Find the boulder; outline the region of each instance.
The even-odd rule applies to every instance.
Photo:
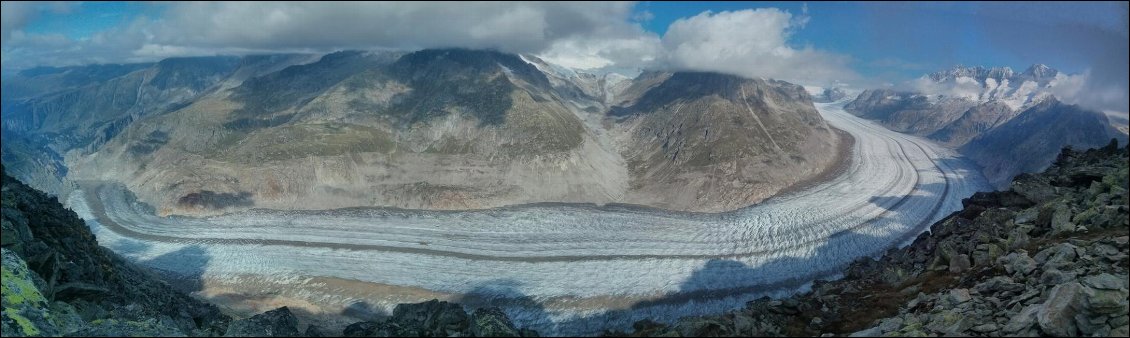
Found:
[[[308,337],[323,337],[327,336],[324,330],[320,326],[311,324],[307,328],[303,335],[303,336]]]
[[[1029,257],[1025,251],[1019,249],[1019,252],[1011,253],[998,259],[998,264],[1004,265],[1007,272],[1014,275],[1025,275],[1029,274],[1036,269],[1037,265],[1036,261]]]
[[[1047,299],[1037,313],[1036,317],[1042,331],[1049,335],[1061,337],[1070,337],[1079,335],[1074,316],[1081,311],[1085,297],[1083,285],[1075,282],[1054,286]]]
[[[69,336],[84,337],[186,337],[185,334],[174,326],[150,318],[142,321],[136,321],[112,319],[103,319],[92,321],[87,328],[71,334]]]
[[[474,311],[471,316],[471,333],[477,337],[518,337],[522,335],[514,326],[507,316],[498,307],[490,307],[488,308],[481,308]]]
[[[949,293],[948,298],[953,304],[958,304],[966,302],[972,299],[969,289],[951,289]]]
[[[1077,247],[1068,243],[1061,243],[1042,250],[1032,258],[1038,263],[1042,265],[1046,269],[1063,269],[1068,268],[1074,263],[1078,256],[1077,251]]]
[[[1029,200],[1038,204],[1057,198],[1059,195],[1056,191],[1055,187],[1052,186],[1045,180],[1036,175],[1024,173],[1016,176],[1010,186],[1011,190],[1023,196]]]
[[[960,273],[966,271],[968,271],[971,267],[970,257],[965,254],[959,254],[951,257],[949,264],[949,272],[954,273]]]
[[[1061,204],[1056,206],[1052,215],[1051,223],[1052,233],[1054,235],[1065,233],[1070,233],[1076,231],[1076,225],[1071,222],[1072,214],[1071,208],[1064,204]]]
[[[1017,314],[1012,316],[1009,321],[1002,330],[1007,333],[1019,333],[1021,335],[1037,323],[1037,316],[1042,307],[1042,304],[1034,304],[1026,307]]]
[[[342,335],[346,337],[383,337],[406,336],[416,336],[420,334],[413,332],[405,332],[396,324],[386,322],[366,321],[348,325],[343,331]]]
[[[0,279],[0,288],[2,288],[2,301],[3,311],[0,315],[2,324],[0,331],[4,337],[25,336],[53,336],[63,334],[50,309],[49,304],[34,280],[35,275],[18,255],[6,249],[0,249],[0,256],[2,256],[2,279]]]
[[[394,308],[392,317],[388,321],[397,325],[407,332],[414,332],[419,335],[442,336],[447,336],[455,332],[462,332],[467,330],[469,326],[469,317],[461,305],[434,299],[426,302],[411,304],[399,304]]]
[[[1019,212],[1015,215],[1013,220],[1015,224],[1032,224],[1037,218],[1039,214],[1039,210],[1036,208],[1028,208]]]
[[[1072,272],[1064,272],[1054,268],[1048,269],[1043,272],[1040,277],[1040,282],[1046,285],[1052,286],[1057,285],[1071,281],[1076,280],[1076,275]]]
[[[982,294],[992,294],[1007,291],[1019,291],[1025,289],[1024,285],[1013,281],[1013,279],[1005,276],[997,276],[973,286],[975,290]]]
[[[1124,290],[1098,289],[1088,288],[1085,290],[1086,296],[1086,308],[1090,311],[1103,316],[1110,315],[1126,315],[1128,308],[1127,292]]]
[[[244,319],[233,321],[229,326],[224,336],[231,337],[297,337],[302,336],[297,328],[297,320],[286,306],[277,309],[269,311]]]
[[[1103,273],[1101,274],[1087,277],[1083,279],[1082,283],[1087,286],[1097,289],[1106,290],[1115,290],[1126,289],[1128,282],[1126,276],[1120,277],[1115,276],[1108,273]]]

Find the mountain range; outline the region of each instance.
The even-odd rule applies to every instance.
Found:
[[[858,116],[878,121],[892,130],[924,136],[959,150],[983,167],[983,174],[998,188],[1006,187],[1014,176],[1021,173],[1039,171],[1051,164],[1062,147],[1070,146],[1082,149],[1104,146],[1113,138],[1126,142],[1127,134],[1113,127],[1104,113],[1061,102],[1056,96],[1058,84],[1067,81],[1067,75],[1042,64],[1036,64],[1018,73],[1007,67],[959,67],[929,74],[917,80],[914,90],[870,89],[864,91],[845,106],[846,110]]]
[[[9,171],[35,186],[55,193],[68,189],[66,182],[81,180],[121,181],[162,214],[211,214],[252,207],[279,209],[326,209],[362,206],[378,206],[419,209],[476,209],[537,202],[628,203],[685,211],[725,211],[756,203],[798,183],[815,178],[834,166],[846,141],[823,121],[804,88],[785,82],[697,72],[645,72],[636,78],[582,73],[552,65],[534,57],[481,50],[437,49],[407,53],[346,51],[320,56],[300,55],[176,58],[150,64],[32,69],[4,81],[4,158]]]

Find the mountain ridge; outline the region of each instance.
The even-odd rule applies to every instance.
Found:
[[[379,206],[422,209],[472,209],[539,202],[630,203],[688,211],[726,211],[752,204],[832,167],[840,137],[819,120],[809,95],[785,82],[757,80],[707,73],[646,73],[634,79],[559,69],[537,58],[485,50],[435,49],[412,52],[341,51],[314,59],[306,55],[170,59],[118,78],[133,81],[117,87],[172,102],[164,105],[147,104],[134,92],[106,107],[45,124],[36,116],[58,115],[44,109],[5,110],[5,127],[29,138],[75,128],[77,138],[53,140],[50,145],[58,153],[35,161],[63,160],[55,174],[12,167],[38,186],[66,190],[66,179],[112,180],[126,183],[146,201],[169,213],[205,215],[225,212],[224,203],[191,202],[202,196],[249,196],[257,207],[286,209]],[[717,187],[717,195],[688,196],[675,186],[688,182],[701,189]],[[712,151],[694,150],[703,141],[718,143],[716,136],[738,143]],[[85,102],[82,97],[59,101],[55,95],[27,99],[45,102]],[[8,159],[36,152],[6,146]],[[761,133],[751,137],[741,128],[731,128],[729,118]],[[633,107],[638,116],[629,118],[615,112]],[[703,140],[693,141],[684,132],[701,133]],[[703,86],[708,79],[717,79],[720,86]],[[659,142],[652,130],[667,133]],[[697,108],[680,112],[675,105]],[[691,121],[695,125],[679,126],[677,121]]]
[[[1006,67],[970,67],[958,66],[948,70],[931,73],[919,79],[916,90],[866,89],[844,108],[858,116],[878,121],[893,130],[927,137],[959,150],[977,162],[990,182],[1000,188],[1005,188],[1013,176],[1021,173],[1038,171],[1049,165],[1061,147],[1093,148],[1103,146],[1111,137],[1125,142],[1127,135],[1114,128],[1106,114],[1059,102],[1054,93],[1056,84],[1066,79],[1067,75],[1043,64],[1035,64],[1019,74]],[[1041,120],[1047,123],[1020,123],[1028,120]]]

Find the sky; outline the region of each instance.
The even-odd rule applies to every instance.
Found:
[[[1128,43],[1126,2],[1044,3],[947,2],[943,3],[784,2],[421,3],[245,3],[72,2],[2,3],[0,55],[4,72],[32,67],[104,63],[150,62],[168,57],[292,52],[322,53],[343,49],[411,49],[445,47],[485,48],[532,54],[565,66],[598,70],[637,69],[702,70],[781,79],[820,87],[837,83],[860,87],[890,86],[957,65],[1008,66],[1019,72],[1037,62],[1079,76],[1084,95],[1076,101],[1103,110],[1127,111]]]

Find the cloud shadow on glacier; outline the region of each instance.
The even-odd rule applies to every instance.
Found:
[[[831,235],[807,257],[780,257],[754,267],[733,258],[722,258],[709,260],[682,282],[677,291],[654,299],[636,302],[627,309],[610,311],[553,323],[547,318],[531,322],[514,320],[520,326],[536,323],[547,323],[558,332],[594,332],[593,328],[627,329],[637,320],[648,319],[670,323],[684,316],[719,314],[742,308],[746,302],[767,296],[783,296],[801,289],[810,282],[836,278],[853,262],[880,256],[901,244],[914,239],[933,224],[932,219],[944,219],[944,195],[949,193],[947,183],[921,184],[917,193],[906,196],[874,196],[869,201],[891,213],[885,218],[899,220],[902,207],[918,205],[929,209],[926,216],[901,222],[899,228],[876,226],[881,231],[866,233],[850,230]],[[706,330],[695,335],[720,334]],[[843,260],[845,256],[855,258],[847,261]],[[748,332],[731,334],[753,334]]]
[[[898,243],[894,236],[874,236],[846,231],[831,237],[809,257],[786,257],[774,259],[755,268],[734,259],[713,259],[706,262],[679,285],[678,291],[649,300],[635,302],[621,309],[563,319],[559,315],[555,317],[536,299],[521,292],[521,283],[510,279],[492,280],[453,300],[470,309],[494,306],[502,308],[517,327],[538,329],[543,334],[587,334],[603,332],[614,334],[627,329],[635,322],[645,319],[671,323],[683,316],[718,314],[741,308],[746,302],[770,295],[776,296],[788,294],[815,280],[828,279],[843,271],[851,261],[840,264],[829,263],[843,257],[842,247],[872,248],[858,256],[873,256],[883,254],[890,246],[875,244],[881,242]],[[780,280],[779,276],[796,276]],[[598,302],[602,300],[581,300]],[[760,280],[768,282],[752,282]]]
[[[187,245],[177,250],[163,254],[157,257],[138,262],[142,265],[148,267],[157,273],[164,280],[177,289],[189,293],[203,290],[203,275],[211,259],[209,253],[198,245]]]
[[[340,312],[341,315],[356,319],[362,321],[368,321],[380,318],[385,318],[391,315],[381,307],[362,300],[351,303]]]

